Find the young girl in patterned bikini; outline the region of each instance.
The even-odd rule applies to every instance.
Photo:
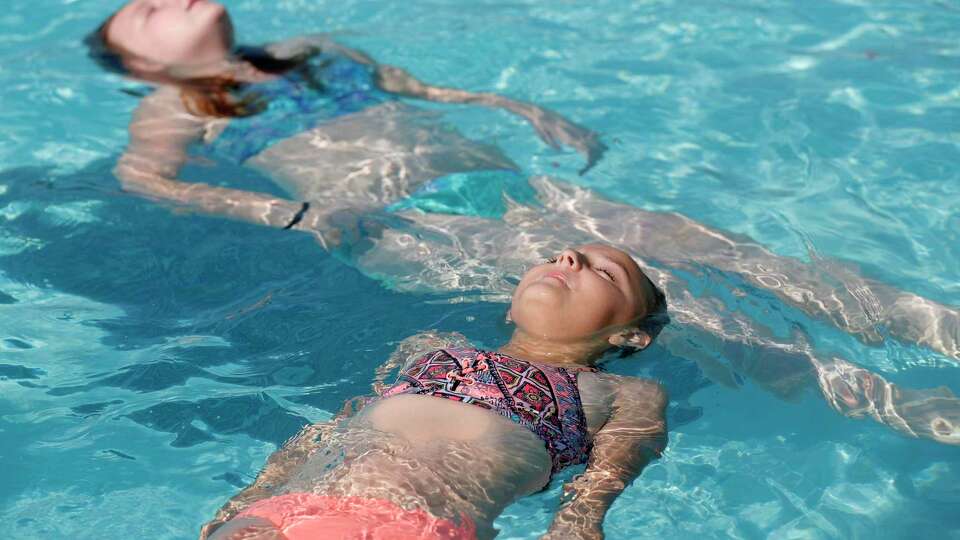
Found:
[[[393,356],[405,360],[395,383],[378,391],[358,412],[343,413],[329,424],[309,426],[272,456],[254,484],[229,501],[201,533],[201,539],[389,539],[492,538],[496,533],[492,522],[505,507],[521,497],[542,490],[554,473],[570,465],[586,463],[586,470],[564,486],[563,502],[545,538],[602,538],[602,520],[613,501],[666,446],[665,393],[657,382],[599,372],[596,366],[604,353],[615,346],[642,349],[651,342],[665,317],[665,299],[628,254],[608,246],[592,245],[562,251],[554,258],[529,270],[514,291],[509,314],[516,328],[509,342],[494,352],[459,344],[442,346],[428,339],[407,339]]]

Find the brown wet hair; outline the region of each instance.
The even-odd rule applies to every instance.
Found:
[[[668,312],[668,306],[666,297],[662,290],[654,284],[652,280],[644,273],[641,270],[641,275],[649,284],[654,294],[652,299],[648,300],[646,312],[644,316],[635,324],[635,328],[646,333],[650,338],[650,344],[654,341],[660,333],[671,321]],[[624,358],[630,356],[642,350],[628,345],[626,346],[617,346],[619,353],[618,358]]]

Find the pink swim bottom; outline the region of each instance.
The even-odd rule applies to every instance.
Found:
[[[438,518],[422,510],[406,510],[391,502],[385,500],[356,497],[338,497],[324,496],[307,493],[292,493],[257,501],[234,518],[257,518],[267,521],[277,527],[285,540],[476,540],[476,526],[470,519],[463,517],[459,526],[451,520]]]

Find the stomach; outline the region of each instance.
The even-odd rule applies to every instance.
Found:
[[[455,445],[475,455],[497,456],[491,463],[490,473],[498,469],[502,476],[511,476],[516,482],[516,492],[535,492],[550,480],[551,460],[543,442],[530,430],[502,416],[477,406],[437,397],[408,394],[395,396],[376,401],[364,408],[351,422],[354,427],[367,428],[397,436],[407,444],[411,453],[430,453],[431,447]]]
[[[408,196],[430,180],[456,173],[490,170],[518,170],[517,165],[495,146],[468,139],[443,122],[439,114],[397,102],[389,102],[359,112],[341,116],[291,137],[276,142],[248,160],[246,164],[269,176],[296,199],[315,201],[335,200],[346,206],[385,206]]]
[[[371,404],[358,415],[358,420],[369,423],[372,428],[402,436],[414,444],[427,444],[439,438],[471,442],[480,441],[505,431],[519,429],[530,434],[528,430],[509,420],[482,408],[438,397],[408,394],[395,396],[377,401]]]
[[[492,536],[494,519],[509,505],[521,497],[541,490],[550,480],[551,460],[542,441],[528,429],[483,408],[435,397],[412,395],[400,395],[373,402],[341,424],[278,493],[307,492],[388,500],[407,508],[421,508],[438,517],[456,519],[467,516],[477,525],[481,537]]]

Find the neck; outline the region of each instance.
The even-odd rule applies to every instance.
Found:
[[[561,366],[589,366],[600,356],[606,347],[601,347],[597,340],[585,340],[567,343],[559,343],[555,340],[529,334],[517,328],[509,342],[498,349],[501,353],[530,362]]]

